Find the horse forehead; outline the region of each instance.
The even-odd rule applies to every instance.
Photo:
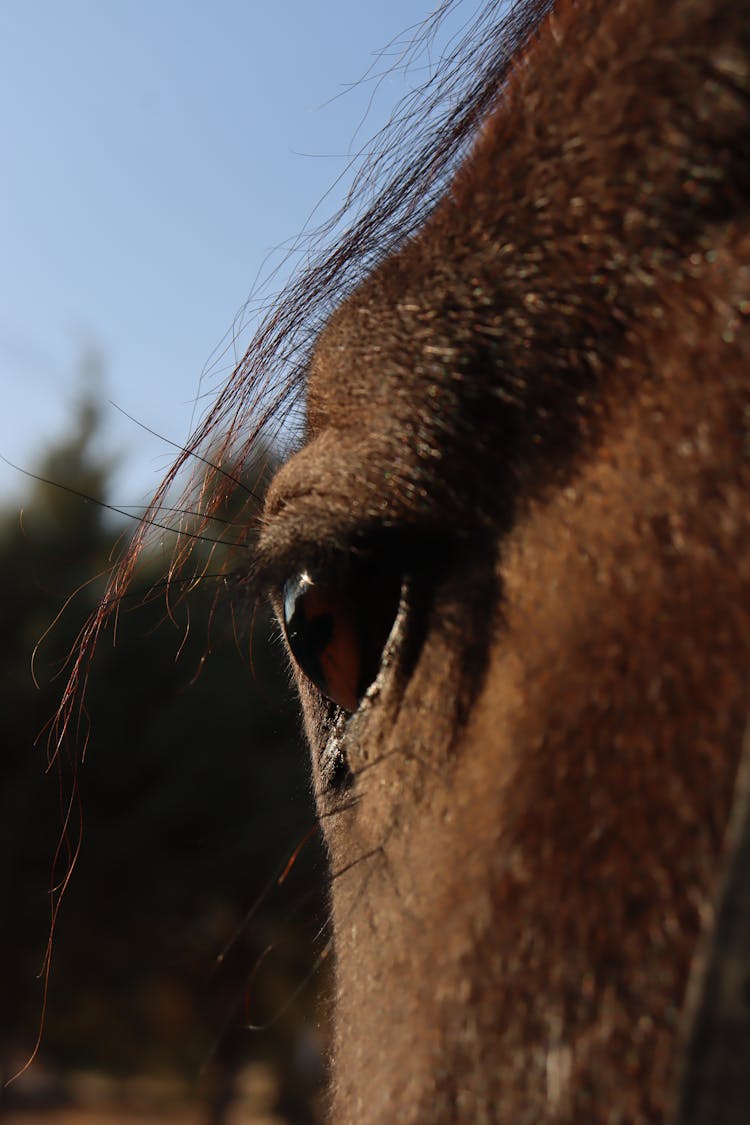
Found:
[[[404,410],[412,411],[443,373],[449,345],[450,327],[436,318],[440,288],[436,278],[435,259],[439,252],[439,239],[432,228],[425,228],[419,241],[429,248],[408,247],[369,276],[335,313],[317,341],[308,379],[307,394],[308,421],[313,431],[324,425],[350,424],[357,418],[370,427],[373,414],[368,418],[362,414],[363,409],[395,418]],[[454,280],[459,276],[454,262]]]

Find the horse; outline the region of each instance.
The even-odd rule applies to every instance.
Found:
[[[694,1082],[711,1050],[699,1038],[708,970],[732,869],[750,674],[750,229],[750,7],[725,0],[562,0],[491,11],[469,55],[470,81],[441,124],[334,249],[303,276],[266,324],[182,460],[224,432],[212,456],[223,496],[237,484],[222,459],[233,440],[248,451],[262,424],[288,415],[294,394],[305,403],[301,439],[268,490],[251,568],[253,588],[271,597],[288,646],[310,748],[312,781],[329,859],[335,959],[330,1115],[338,1122],[632,1122],[744,1120],[747,1102],[728,1083],[706,1111]],[[109,590],[108,607],[125,587],[137,544]]]

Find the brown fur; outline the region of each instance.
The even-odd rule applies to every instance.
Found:
[[[750,9],[729,0],[616,0],[560,6],[520,58],[471,156],[424,230],[375,272],[333,317],[318,344],[308,381],[307,443],[280,473],[269,495],[261,554],[269,573],[281,577],[328,553],[364,544],[402,566],[409,581],[405,620],[373,690],[347,724],[342,743],[354,785],[343,795],[326,788],[319,762],[336,716],[299,673],[331,863],[337,968],[332,1112],[339,1122],[657,1122],[668,1112],[687,977],[698,937],[709,917],[748,705],[750,662],[750,282],[748,229]]]

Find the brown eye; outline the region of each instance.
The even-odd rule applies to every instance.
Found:
[[[333,571],[317,575],[312,571],[302,570],[287,580],[282,590],[284,631],[291,653],[302,671],[326,697],[345,711],[354,712],[367,689],[377,675],[383,651],[397,613],[401,589],[401,577],[377,567],[372,560],[347,559]]]

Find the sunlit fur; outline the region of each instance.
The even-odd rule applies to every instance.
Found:
[[[308,379],[306,440],[271,488],[260,555],[267,572],[293,571],[330,550],[363,545],[401,559],[408,582],[403,617],[381,676],[341,736],[353,783],[345,795],[325,788],[319,759],[336,717],[299,675],[320,809],[330,852],[336,957],[335,1040],[332,1056],[332,1115],[338,1122],[658,1122],[668,1113],[688,971],[711,906],[748,703],[750,663],[750,235],[748,231],[750,8],[734,0],[616,0],[560,4],[518,56],[469,157],[425,227],[345,300],[317,343]]]
[[[201,484],[205,521],[180,541],[172,575],[231,492],[269,422],[280,428],[303,388],[306,435],[269,490],[253,576],[276,600],[288,577],[354,551],[403,574],[403,602],[376,681],[348,722],[297,672],[312,757],[312,775],[329,852],[336,960],[330,1113],[339,1123],[629,1123],[667,1120],[681,1056],[687,981],[701,938],[710,930],[750,693],[750,230],[750,6],[743,0],[560,0],[533,0],[501,20],[501,0],[490,0],[473,38],[394,122],[359,183],[393,172],[335,246],[317,254],[262,323],[240,365],[174,466],[110,582],[105,600],[82,631],[51,738],[53,756],[80,728],[89,658],[122,600],[150,526],[160,527],[167,490],[186,461],[215,467],[213,482]],[[256,529],[251,496],[245,513],[254,535],[236,543],[245,570]]]

